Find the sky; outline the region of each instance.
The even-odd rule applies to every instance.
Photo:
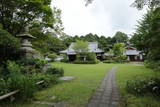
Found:
[[[141,10],[137,10],[136,8],[130,6],[133,2],[135,0],[95,0],[90,4],[87,6],[85,6],[85,0],[53,0],[51,6],[55,6],[62,10],[62,15],[61,15],[65,33],[72,36],[77,35],[85,35],[89,33],[97,34],[101,36],[102,35],[107,36],[105,37],[111,36],[112,38],[117,31],[121,31],[127,34],[132,34],[135,30],[137,24],[137,20],[141,19],[141,18],[146,11],[145,12],[146,9]]]

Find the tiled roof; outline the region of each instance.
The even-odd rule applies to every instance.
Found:
[[[135,49],[127,49],[129,50],[125,50],[127,51],[123,54],[128,55],[139,55],[140,53],[140,51],[138,51]]]
[[[90,44],[88,46],[89,52],[100,53],[100,52],[104,52],[104,51],[98,48],[98,42],[87,42]],[[73,48],[73,47],[75,43],[71,43],[71,44],[68,49],[61,51],[59,52],[61,53],[72,54],[76,54],[76,53]]]

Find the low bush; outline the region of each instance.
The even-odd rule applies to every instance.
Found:
[[[131,80],[127,81],[126,88],[127,91],[133,94],[138,95],[142,95],[150,93],[149,94],[157,95],[157,97],[160,93],[160,78],[158,77],[154,77],[144,78],[136,77]]]
[[[38,89],[41,89],[46,88],[50,85],[52,84],[52,85],[57,83],[57,76],[53,75],[51,75],[43,73],[34,73],[36,74],[32,74],[31,77],[34,81],[36,83],[41,81],[45,81],[40,85],[37,85]]]
[[[114,61],[118,63],[122,63],[127,62],[127,56],[123,55],[119,55],[121,56],[117,56],[113,58]]]
[[[17,89],[22,90],[19,93],[20,97],[26,99],[24,98],[32,97],[35,90],[35,84],[33,80],[31,80],[33,79],[28,77],[30,76],[22,74],[23,66],[21,66],[12,61],[7,61],[6,66],[7,64],[7,71],[9,72],[7,76],[7,78],[5,78],[5,82],[3,81],[6,85],[5,89],[9,91],[19,90]]]
[[[91,52],[92,53],[87,53],[86,58],[87,61],[96,61],[96,54]]]
[[[145,64],[146,67],[152,69],[156,71],[160,71],[160,61],[150,61],[146,60],[144,64]]]
[[[7,82],[2,78],[0,78],[0,95],[2,95],[8,92],[9,92],[9,88]]]
[[[53,67],[49,68],[46,72],[46,73],[51,75],[55,75],[59,77],[64,75],[64,70],[62,68],[58,68]]]
[[[28,66],[25,66],[25,67],[18,64],[12,61],[7,61],[5,70],[1,67],[2,72],[9,72],[4,76],[0,76],[0,95],[7,94],[5,93],[10,92],[15,90],[19,90],[21,91],[17,94],[16,94],[19,98],[19,96],[23,99],[24,99],[28,98],[33,97],[33,93],[35,92],[37,88],[39,89],[48,87],[49,85],[57,83],[57,79],[58,77],[63,75],[64,73],[63,69],[57,68],[51,68],[46,71],[47,72],[39,73],[35,72],[29,73],[25,73],[23,72],[24,68],[28,67]],[[36,62],[35,65],[29,67],[37,68],[40,69],[40,65],[41,66],[46,63],[42,60],[37,59],[39,60],[34,62]],[[44,80],[43,84],[39,85],[36,85],[36,82],[42,81],[40,80]],[[28,63],[26,64],[30,64],[32,63]],[[38,69],[33,69],[36,70]]]
[[[36,63],[35,61],[35,66],[36,68],[40,68],[40,69],[44,67],[44,65],[48,63],[49,62],[43,59],[35,59]]]
[[[18,93],[18,96],[21,96],[22,99],[24,99],[28,98],[33,97],[33,93],[36,91],[36,87],[34,82],[32,78],[28,78],[30,77],[19,73],[13,73],[15,74],[11,74],[10,77],[9,79],[8,77],[7,83],[10,91],[19,90],[21,91]]]

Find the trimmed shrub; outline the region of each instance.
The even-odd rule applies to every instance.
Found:
[[[139,95],[143,95],[148,93],[156,95],[159,95],[160,93],[160,78],[158,77],[143,78],[143,79],[139,77],[140,78],[136,77],[131,80],[127,81],[126,88],[127,91],[133,94]]]
[[[102,62],[104,63],[115,63],[115,61],[111,59],[110,60],[106,60]]]
[[[121,56],[117,56],[113,58],[114,61],[118,63],[120,63],[129,62],[127,60],[127,56],[123,55],[119,55]]]

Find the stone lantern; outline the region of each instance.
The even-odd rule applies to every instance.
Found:
[[[26,34],[28,33],[24,34],[17,35],[19,36],[17,37],[21,38],[21,48],[20,48],[22,56],[28,59],[32,58],[36,58],[40,57],[40,53],[36,51],[36,50],[32,48],[32,43],[31,45],[30,39],[33,39],[37,37],[35,37],[30,34]]]

